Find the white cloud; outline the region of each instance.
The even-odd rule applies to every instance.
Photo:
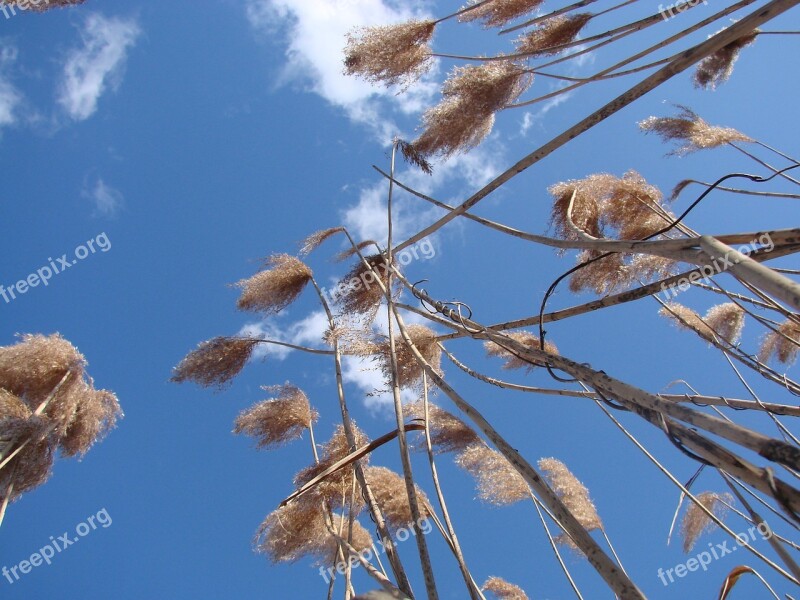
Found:
[[[3,46],[0,50],[0,127],[12,125],[18,121],[17,110],[22,101],[22,95],[12,83],[8,74],[9,67],[15,63],[17,58],[17,50],[13,45],[9,45],[7,41],[2,41]]]
[[[401,133],[390,113],[408,114],[418,112],[428,105],[439,86],[429,79],[419,82],[403,94],[397,95],[395,90],[389,90],[343,74],[343,51],[346,33],[359,26],[396,23],[424,15],[422,0],[411,0],[405,7],[395,8],[380,0],[247,0],[247,17],[255,30],[274,36],[279,30],[285,36],[287,62],[283,70],[282,82],[300,82],[335,106],[342,108],[353,121],[369,126],[382,143],[389,143],[393,136]]]
[[[305,318],[297,322],[284,324],[271,317],[259,322],[249,323],[242,327],[237,335],[267,339],[315,348],[321,348],[323,335],[328,327],[328,321],[324,312],[320,310],[310,314]],[[287,347],[274,344],[259,344],[253,354],[253,358],[262,358],[266,356],[280,360],[285,359],[293,350]]]
[[[95,113],[99,99],[109,86],[115,92],[120,84],[128,51],[135,43],[140,33],[140,28],[134,19],[107,18],[95,13],[89,15],[81,32],[82,46],[71,51],[67,56],[63,71],[63,78],[60,85],[58,101],[73,120],[85,120]]]
[[[118,190],[105,183],[103,179],[98,178],[93,186],[86,184],[82,192],[82,196],[91,201],[94,205],[96,215],[109,218],[117,216],[124,204],[124,195]]]

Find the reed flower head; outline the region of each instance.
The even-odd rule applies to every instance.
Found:
[[[457,465],[471,474],[476,480],[478,495],[481,500],[497,506],[509,505],[530,497],[530,490],[524,479],[514,468],[503,455],[482,443],[469,444],[457,457],[455,461]]]
[[[380,253],[363,257],[369,267],[360,258],[353,267],[344,277],[336,289],[343,291],[338,297],[339,305],[344,315],[361,317],[371,322],[374,318],[384,297],[384,293],[378,281],[386,288],[389,282],[389,274],[390,268],[385,256]]]
[[[594,237],[602,237],[597,188],[605,177],[601,175],[592,175],[584,179],[560,182],[549,187],[548,191],[553,197],[553,203],[550,222],[558,237],[568,240],[575,240],[579,238],[578,233],[570,225],[570,218],[573,225],[585,233]],[[572,202],[571,213],[567,213]]]
[[[328,239],[336,234],[344,231],[344,228],[340,227],[326,229],[317,231],[308,236],[301,242],[299,254],[305,256],[309,254],[317,248]]]
[[[495,27],[501,27],[518,18],[537,9],[543,2],[543,0],[490,0],[469,11],[459,15],[458,20],[463,22],[481,20],[486,28]],[[478,4],[481,0],[470,0],[469,5],[473,5]]]
[[[92,379],[88,381],[82,381],[77,385],[73,387],[73,393],[78,396],[75,405],[74,413],[66,428],[64,433],[59,439],[59,445],[62,455],[68,457],[86,454],[93,444],[104,438],[116,425],[117,421],[123,414],[116,395],[111,391],[94,389]]]
[[[319,415],[310,405],[308,398],[302,390],[286,382],[286,385],[263,387],[265,391],[275,394],[274,398],[259,403],[240,413],[235,422],[234,433],[248,435],[256,439],[258,448],[274,448],[299,437],[305,429],[318,420]]]
[[[714,339],[721,339],[730,344],[735,344],[739,339],[744,323],[745,312],[735,303],[726,303],[715,306],[708,310],[704,317],[700,317],[695,311],[678,303],[670,302],[658,312],[663,316],[670,318],[677,327],[693,331],[711,343]]]
[[[498,577],[489,577],[482,587],[482,590],[493,593],[499,600],[529,600],[527,595],[521,588]]]
[[[456,67],[444,84],[442,90],[443,99],[439,104],[429,109],[423,116],[424,132],[413,142],[413,146],[422,156],[440,155],[448,157],[475,147],[490,133],[494,122],[494,114],[516,100],[532,84],[532,76],[519,64],[510,60],[485,62],[481,64]]]
[[[69,371],[73,372],[71,379],[80,379],[87,364],[85,359],[72,344],[58,334],[46,336],[39,334],[25,334],[15,345],[0,347],[0,386],[22,398],[34,409],[51,393]]]
[[[590,13],[580,13],[573,15],[563,15],[552,17],[544,21],[542,25],[523,35],[516,40],[518,52],[529,54],[533,56],[545,56],[557,54],[563,50],[562,46],[574,41],[584,26],[588,23],[592,16]]]
[[[285,254],[277,254],[267,258],[267,265],[272,268],[260,272],[250,278],[239,281],[236,285],[242,289],[242,293],[238,301],[238,307],[242,310],[262,312],[269,314],[279,312],[295,300],[312,278],[312,272],[303,262],[292,256]]]
[[[294,562],[306,556],[315,557],[317,564],[332,564],[336,559],[338,543],[327,527],[325,517],[319,504],[292,502],[269,514],[257,531],[254,541],[255,551],[265,554],[273,563],[284,562]],[[370,547],[372,542],[370,534],[358,522],[354,520],[352,545],[358,552]],[[331,523],[335,531],[341,531],[343,539],[347,540],[347,519],[341,515],[335,514]]]
[[[734,66],[742,49],[754,43],[760,31],[756,29],[750,33],[734,40],[721,48],[698,63],[693,78],[695,87],[710,89],[715,89],[718,85],[727,81],[733,72]],[[724,28],[716,33],[718,34],[726,29]]]
[[[174,368],[171,380],[178,383],[192,381],[204,387],[216,386],[223,387],[231,381],[245,366],[259,340],[251,338],[223,337],[217,337],[202,343],[190,353]]]
[[[402,335],[398,333],[395,339],[395,352],[397,361],[398,383],[400,387],[421,388],[423,379],[424,368],[418,362],[414,354]],[[413,344],[422,356],[438,373],[442,375],[441,366],[441,349],[438,345],[435,332],[423,325],[414,324],[407,327],[407,333]],[[389,339],[378,344],[378,354],[383,372],[387,379],[391,380],[392,374],[390,346]]]
[[[639,126],[643,131],[656,133],[665,141],[677,140],[685,144],[670,153],[681,155],[704,149],[715,148],[733,142],[752,142],[753,139],[731,128],[712,126],[687,107],[679,105],[680,111],[676,117],[656,117],[652,116],[640,122]]]
[[[712,529],[717,526],[706,513],[695,503],[691,502],[685,514],[681,524],[681,534],[683,538],[683,548],[686,553],[692,550],[697,540],[703,533]],[[733,498],[729,493],[721,494],[713,492],[703,492],[695,497],[703,506],[720,519],[724,516],[728,509],[726,505],[733,503]]]
[[[759,352],[758,357],[761,362],[765,362],[774,356],[780,363],[788,365],[793,363],[796,359],[800,345],[800,325],[791,320],[787,320],[778,327],[776,332],[770,332],[763,338]]]
[[[529,372],[538,366],[545,366],[545,362],[530,362],[518,356],[513,352],[491,341],[485,341],[484,346],[485,350],[489,356],[502,358],[506,360],[502,368],[508,370],[525,369]],[[526,331],[510,332],[506,334],[515,341],[529,348],[538,350],[540,347],[540,339],[532,333]],[[557,347],[551,342],[545,341],[544,350],[551,354],[559,354]]]
[[[385,467],[371,466],[364,469],[364,474],[367,484],[373,493],[389,527],[394,530],[405,527],[414,522],[411,512],[405,481],[402,476]],[[421,518],[426,518],[430,514],[427,508],[429,504],[427,496],[419,487],[415,485],[418,504]]]
[[[569,289],[574,293],[589,290],[599,295],[608,294],[628,280],[628,271],[624,261],[624,256],[618,252],[597,260],[593,260],[600,256],[600,252],[593,250],[584,250],[577,255],[576,260],[577,265],[588,263],[574,272],[570,277]]]
[[[0,505],[8,498],[10,503],[26,492],[46,482],[52,471],[55,453],[56,439],[51,433],[51,427],[46,418],[34,416],[25,403],[18,399],[14,400],[8,393],[3,393],[0,398],[5,413],[0,415],[0,448],[10,443],[16,448],[21,444],[27,442],[24,448],[0,470]]]
[[[587,531],[602,529],[603,525],[596,508],[590,497],[587,489],[569,470],[564,463],[554,458],[541,458],[538,463],[539,468],[544,474],[549,484],[569,510]]]
[[[456,416],[429,402],[428,407],[428,423],[431,445],[435,452],[439,453],[454,452],[460,452],[472,444],[480,443],[481,439],[473,429]],[[407,416],[413,419],[424,420],[424,402],[418,401],[404,406],[404,411]]]
[[[417,20],[393,25],[366,27],[357,29],[347,35],[347,44],[345,49],[344,74],[358,76],[372,83],[397,84],[407,87],[428,71],[432,63],[431,51],[429,44],[437,24],[431,20]]]

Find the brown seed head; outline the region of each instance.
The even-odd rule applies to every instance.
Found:
[[[778,327],[778,332],[771,332],[764,336],[759,352],[758,357],[761,362],[767,362],[773,355],[780,363],[788,365],[795,362],[800,346],[800,325],[788,319]]]
[[[593,16],[589,13],[579,13],[579,14],[564,16],[556,16],[544,21],[542,25],[518,38],[516,42],[518,52],[529,54],[533,56],[544,56],[557,54],[563,50],[559,47],[574,41],[582,29]]]
[[[309,254],[317,248],[328,239],[336,234],[344,231],[344,228],[340,227],[336,227],[318,231],[308,236],[301,242],[300,255],[305,256]]]
[[[528,600],[528,596],[521,588],[498,577],[490,577],[483,585],[482,590],[491,592],[500,600]]]
[[[459,16],[458,20],[463,22],[481,20],[485,28],[496,27],[501,27],[518,18],[537,9],[543,2],[543,0],[491,0],[474,9]],[[469,5],[476,5],[481,0],[470,0]]]
[[[411,349],[399,333],[395,339],[395,346],[398,374],[398,384],[402,387],[421,389],[424,370],[415,357]],[[435,332],[422,325],[414,324],[407,327],[408,334],[413,344],[428,363],[441,375],[441,349],[438,345]],[[387,379],[391,380],[392,375],[389,339],[378,344],[378,354],[383,372]]]
[[[222,337],[217,337],[200,344],[197,349],[188,354],[174,369],[171,381],[179,383],[187,381],[192,381],[204,387],[216,386],[223,387],[231,381],[245,366],[259,340],[250,338]]]
[[[502,368],[509,370],[520,369],[525,368],[528,372],[539,366],[545,366],[545,363],[532,363],[518,356],[509,350],[493,342],[487,340],[484,344],[484,348],[489,356],[502,358],[506,360]],[[511,338],[517,342],[529,348],[538,350],[540,347],[540,339],[532,333],[525,331],[519,331],[506,334]],[[551,342],[545,341],[544,350],[551,354],[559,354],[557,347]]]
[[[676,302],[671,302],[660,309],[659,314],[670,319],[676,327],[696,332],[698,334],[706,340],[714,340],[714,332],[702,318],[693,310]]]
[[[243,310],[269,313],[277,313],[293,302],[311,280],[312,272],[303,262],[292,256],[285,254],[277,254],[268,258],[267,263],[271,268],[260,272],[248,279],[239,281],[236,285],[243,290],[237,304],[239,309]]]
[[[428,403],[428,424],[431,436],[431,445],[436,453],[460,452],[470,445],[481,442],[480,437],[470,426],[454,415],[432,403]],[[424,419],[424,405],[422,401],[417,401],[404,407],[405,414],[412,419]]]
[[[240,413],[235,422],[234,433],[248,435],[256,439],[258,448],[276,448],[289,441],[300,437],[303,431],[318,420],[319,415],[310,405],[308,398],[302,390],[286,382],[283,386],[262,387],[266,391],[275,394],[274,398],[259,403]]]
[[[356,263],[352,269],[346,274],[335,289],[337,299],[343,314],[353,317],[359,317],[368,322],[372,322],[385,295],[377,281],[380,280],[384,287],[388,286],[389,266],[383,254],[375,254],[364,257],[369,267],[360,259]]]
[[[376,499],[386,519],[387,525],[394,530],[407,527],[414,522],[411,512],[408,495],[405,482],[402,476],[387,468],[383,467],[372,466],[364,469],[365,478]],[[426,495],[419,487],[415,486],[421,518],[426,518],[430,514],[427,508],[429,502]]]
[[[703,533],[712,529],[717,526],[706,513],[692,501],[684,516],[681,526],[681,534],[684,540],[683,549],[687,553],[692,550],[697,540]],[[713,492],[704,492],[696,496],[698,501],[721,520],[728,510],[724,503],[731,504],[734,498],[729,494],[720,494]]]
[[[705,315],[704,320],[708,325],[719,336],[732,345],[737,343],[740,339],[745,320],[745,312],[740,306],[732,302],[728,302],[711,307]]]
[[[79,455],[85,455],[94,443],[103,439],[116,425],[117,420],[124,416],[115,393],[110,391],[93,389],[93,382],[90,380],[74,387],[74,392],[77,397],[74,414],[59,442],[62,455],[68,457]]]
[[[377,243],[373,240],[366,240],[356,245],[355,247],[351,246],[347,249],[337,254],[334,258],[334,262],[342,262],[356,255],[360,252],[363,254],[363,250],[370,247],[377,247]]]
[[[429,19],[392,25],[359,28],[348,34],[344,62],[346,75],[355,75],[373,83],[383,83],[387,85],[400,85],[407,87],[428,71],[432,63],[431,51],[429,44],[437,24]]]
[[[47,336],[39,334],[25,334],[17,344],[0,347],[0,386],[22,398],[35,410],[41,402],[47,398],[68,371],[72,371],[71,380],[80,379],[87,364],[85,359],[74,346],[58,334]]]
[[[14,450],[21,444],[27,442],[24,448],[0,470],[0,505],[8,497],[9,501],[13,501],[26,492],[44,483],[50,476],[54,459],[56,439],[50,432],[50,425],[46,418],[32,416],[29,408],[6,397],[4,402],[10,411],[21,416],[10,416],[0,417],[0,450],[6,444],[13,444]],[[10,484],[14,484],[9,496],[8,492]]]
[[[596,508],[591,500],[587,489],[569,470],[562,462],[554,458],[544,458],[539,460],[538,465],[543,472],[549,484],[583,527],[588,531],[602,529],[603,525]]]
[[[576,271],[570,277],[569,289],[574,293],[589,290],[599,295],[606,295],[630,280],[628,268],[624,261],[624,255],[615,253],[590,263]],[[591,250],[584,250],[578,254],[576,260],[577,264],[587,263],[600,255],[599,251]]]
[[[742,49],[754,43],[759,33],[758,28],[752,32],[731,42],[707,57],[698,63],[693,79],[695,87],[714,89],[720,84],[726,82],[730,77],[733,71],[734,65],[737,60]],[[725,29],[724,28],[716,33],[719,33]]]
[[[565,182],[560,182],[549,187],[548,192],[552,195],[554,200],[551,214],[550,222],[558,237],[568,240],[576,240],[580,237],[569,224],[568,211],[571,201],[573,210],[569,214],[574,225],[582,231],[594,237],[603,237],[599,219],[600,214],[596,191],[599,175],[593,175],[581,180],[572,180]]]
[[[503,455],[482,443],[475,443],[464,449],[457,457],[455,461],[457,465],[473,475],[476,480],[478,495],[481,500],[498,506],[509,505],[530,497],[530,490],[524,479],[513,467]]]
[[[646,132],[655,132],[665,141],[675,140],[684,142],[684,145],[669,153],[681,155],[703,149],[715,148],[733,142],[753,142],[751,138],[731,128],[712,126],[687,107],[678,105],[681,110],[677,117],[664,117],[660,118],[652,116],[640,122],[639,127]]]

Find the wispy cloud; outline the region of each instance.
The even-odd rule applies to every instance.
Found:
[[[399,22],[422,16],[424,3],[420,0],[412,0],[397,8],[381,0],[247,0],[247,16],[254,29],[267,34],[272,38],[280,31],[285,41],[287,62],[282,73],[282,83],[299,83],[337,107],[342,108],[351,120],[368,126],[383,144],[389,143],[392,137],[400,132],[393,117],[417,112],[429,104],[438,87],[436,83],[430,80],[419,82],[403,94],[397,95],[395,90],[387,90],[343,74],[343,50],[346,34],[355,27]]]
[[[85,183],[82,192],[82,196],[91,201],[94,206],[94,215],[109,218],[116,217],[124,205],[124,196],[120,191],[110,186],[103,179],[99,178],[93,184]]]
[[[7,40],[2,40],[3,47],[0,50],[0,127],[12,125],[17,122],[18,118],[17,110],[22,101],[22,95],[11,81],[9,73],[10,67],[16,62],[17,56],[17,52],[16,47],[8,43]]]
[[[85,120],[96,112],[99,99],[108,88],[116,92],[120,84],[128,52],[134,45],[141,32],[135,19],[107,18],[94,12],[86,18],[81,33],[82,45],[68,53],[63,70],[63,77],[59,89],[58,102],[73,120]]]

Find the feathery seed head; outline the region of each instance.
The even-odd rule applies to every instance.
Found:
[[[664,142],[674,140],[684,142],[684,145],[669,153],[681,155],[704,149],[715,148],[733,142],[753,142],[751,138],[731,128],[712,126],[687,107],[678,105],[681,110],[676,117],[649,117],[639,123],[639,128],[646,132],[653,132],[659,135]]]
[[[115,427],[118,419],[124,416],[115,394],[109,390],[95,390],[90,380],[74,387],[74,393],[78,396],[75,405],[74,413],[59,441],[59,445],[63,456],[69,457],[86,454],[93,444],[102,439]]]
[[[499,600],[529,600],[528,596],[521,588],[498,577],[490,577],[483,585],[482,590],[493,593]]]
[[[758,357],[761,362],[765,362],[774,356],[780,363],[788,365],[795,362],[800,347],[800,325],[791,320],[787,320],[777,328],[777,332],[770,332],[764,336],[759,352]]]
[[[372,83],[397,84],[407,87],[428,71],[432,63],[431,51],[429,44],[437,24],[431,20],[421,20],[391,25],[359,28],[348,34],[345,48],[344,73],[360,77]]]
[[[728,302],[711,307],[706,314],[704,320],[708,325],[719,336],[731,344],[736,344],[740,339],[745,320],[745,312],[740,306],[732,302]]]
[[[572,180],[565,182],[560,182],[549,187],[548,191],[554,198],[550,221],[558,237],[568,240],[575,240],[579,237],[576,231],[570,226],[568,216],[578,229],[594,237],[602,237],[602,233],[599,218],[600,214],[595,189],[597,176],[591,176],[582,180]],[[572,203],[572,211],[568,214],[569,204]]]
[[[388,285],[390,268],[385,256],[380,253],[363,257],[369,267],[360,258],[353,267],[344,277],[336,289],[338,296],[337,300],[344,314],[352,317],[357,316],[362,317],[369,322],[373,320],[380,306],[381,301],[384,297],[384,293],[378,281],[382,283],[385,289]]]
[[[300,436],[302,432],[318,419],[319,415],[310,405],[308,398],[302,390],[286,382],[286,385],[263,387],[265,391],[275,394],[274,398],[259,403],[240,413],[235,422],[234,433],[248,435],[256,439],[258,448],[275,448]]]
[[[509,505],[530,497],[530,490],[524,479],[514,468],[503,455],[482,443],[469,444],[457,457],[455,461],[457,465],[471,474],[476,480],[478,495],[481,500],[498,506]]]
[[[268,313],[277,313],[293,302],[311,280],[312,272],[303,262],[292,256],[285,254],[277,254],[267,258],[267,265],[272,268],[260,272],[250,278],[240,281],[235,285],[243,289],[237,304],[239,309],[243,310]]]
[[[539,460],[538,465],[543,472],[549,484],[583,527],[588,531],[602,529],[602,522],[595,506],[591,500],[587,489],[569,470],[562,462],[554,458],[544,458]]]
[[[179,383],[187,381],[192,381],[204,387],[216,386],[223,387],[231,381],[242,370],[249,359],[255,346],[259,343],[259,339],[228,337],[217,337],[200,344],[197,349],[188,354],[174,369],[171,381]]]
[[[344,228],[340,227],[336,227],[318,231],[308,236],[301,242],[300,255],[305,256],[309,254],[317,248],[328,239],[336,234],[344,231]]]
[[[660,309],[659,314],[670,319],[677,328],[694,331],[706,340],[713,340],[715,336],[713,331],[703,319],[693,310],[676,302],[670,302]]]
[[[533,56],[545,56],[557,54],[564,49],[558,48],[575,40],[583,27],[588,23],[592,16],[590,13],[580,13],[573,15],[563,15],[552,17],[544,21],[542,25],[523,35],[516,40],[518,52],[529,54]]]
[[[569,289],[576,294],[587,289],[599,295],[608,294],[629,280],[629,273],[622,254],[615,253],[590,263],[576,271],[570,277]],[[600,256],[600,252],[595,250],[583,250],[576,257],[576,264],[586,263]]]
[[[481,442],[480,437],[470,426],[454,415],[432,403],[428,403],[428,425],[431,437],[431,445],[436,453],[460,452],[470,445]],[[424,419],[424,404],[421,400],[404,406],[404,413],[411,419]]]
[[[693,77],[694,86],[699,88],[714,89],[720,84],[726,82],[730,77],[733,71],[734,65],[737,60],[742,49],[754,43],[759,33],[757,28],[750,33],[734,40],[699,62]],[[727,29],[723,28],[717,34]]]
[[[395,341],[395,352],[397,361],[398,377],[398,384],[402,387],[416,388],[421,389],[424,370],[415,357],[410,347],[405,341],[401,334],[397,334]],[[408,334],[413,344],[426,361],[441,375],[441,349],[438,345],[435,332],[423,325],[414,324],[407,327]],[[378,344],[378,355],[384,375],[390,380],[392,375],[390,348],[389,339]]]
[[[481,20],[486,28],[504,26],[511,21],[537,9],[543,2],[543,0],[492,0],[458,16],[458,20],[463,22]],[[470,0],[469,5],[475,5],[482,0]]]
[[[411,512],[405,481],[402,476],[385,467],[371,466],[364,469],[365,479],[384,515],[388,526],[393,530],[406,527],[414,521]],[[421,517],[426,519],[429,515],[427,508],[429,502],[427,496],[419,487],[415,485],[416,493]]]
[[[13,483],[13,488],[8,499],[13,501],[26,492],[44,483],[50,476],[53,464],[56,439],[49,433],[50,425],[46,418],[34,416],[27,406],[14,403],[6,398],[7,403],[14,404],[12,411],[22,416],[12,416],[0,417],[0,449],[3,444],[16,442],[14,446],[27,441],[27,445],[0,471],[0,505],[5,500],[9,485]]]
[[[524,368],[529,372],[538,366],[545,366],[545,363],[532,363],[517,356],[516,354],[492,341],[485,341],[484,348],[489,356],[502,358],[506,361],[502,367],[504,369],[511,370]],[[538,350],[540,347],[540,339],[535,335],[526,331],[519,331],[506,334],[515,341],[529,348]],[[545,341],[544,350],[551,354],[559,354],[557,347],[551,342]]]
[[[681,526],[681,534],[683,538],[683,548],[686,553],[692,550],[697,540],[703,533],[712,529],[717,526],[705,512],[692,501],[689,506],[684,516]],[[722,519],[728,509],[725,503],[729,504],[733,503],[733,498],[729,493],[721,494],[713,492],[704,492],[696,496],[698,501],[718,518]]]

